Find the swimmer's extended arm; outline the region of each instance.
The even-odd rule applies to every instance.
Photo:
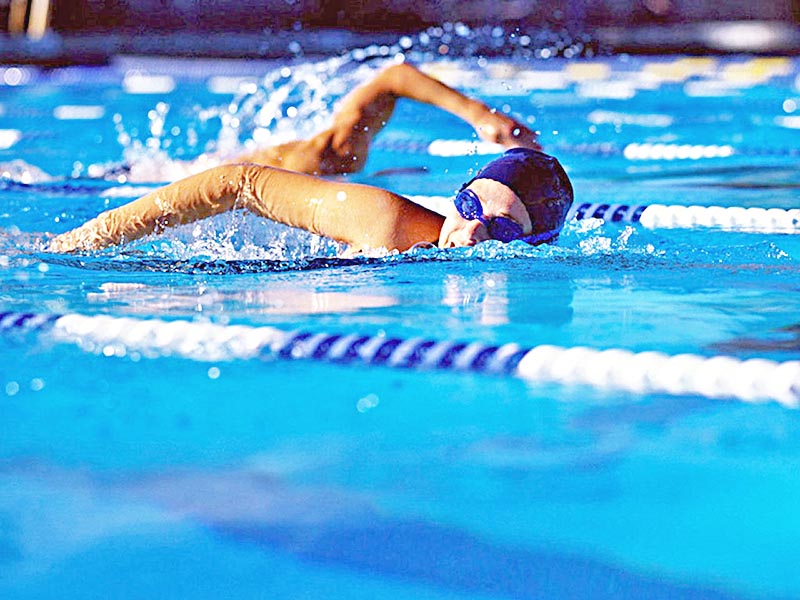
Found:
[[[371,140],[386,124],[392,115],[397,98],[406,98],[433,105],[459,117],[471,125],[483,140],[503,145],[507,148],[519,146],[536,149],[540,149],[535,132],[507,115],[495,111],[482,102],[470,98],[422,72],[411,65],[403,63],[384,69],[372,80],[357,87],[346,96],[334,115],[332,126],[311,139],[263,149],[247,155],[241,159],[307,173],[322,174],[348,173],[360,170],[366,160]]]
[[[347,122],[345,116],[349,113],[359,113],[363,115],[359,125],[368,126],[373,135],[383,127],[391,114],[382,109],[387,97],[391,99],[406,98],[432,105],[459,117],[474,127],[479,136],[486,141],[502,144],[508,148],[518,146],[540,149],[535,133],[509,116],[494,110],[482,102],[468,97],[407,63],[386,68],[371,82],[354,90],[345,99],[339,111],[342,121]]]
[[[239,208],[247,210],[264,217],[346,243],[356,250],[375,248],[406,250],[417,242],[437,240],[442,218],[400,196],[379,188],[324,180],[311,176],[273,168],[249,164],[216,167],[156,190],[124,206],[102,213],[82,226],[55,237],[49,245],[49,250],[59,252],[97,249],[136,239],[148,234]]]

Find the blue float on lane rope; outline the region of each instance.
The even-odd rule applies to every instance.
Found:
[[[0,314],[0,334],[37,333],[54,342],[75,343],[85,350],[112,356],[124,356],[134,352],[147,356],[177,356],[206,361],[263,359],[324,361],[342,364],[355,363],[391,368],[470,372],[515,376],[534,382],[589,385],[601,388],[619,389],[639,394],[650,393],[689,394],[717,398],[734,398],[750,402],[772,399],[786,406],[796,407],[800,399],[800,361],[779,362],[762,359],[741,360],[726,356],[705,357],[691,354],[669,355],[659,352],[633,352],[622,349],[599,350],[583,347],[566,348],[549,345],[525,347],[513,343],[497,345],[416,338],[404,339],[382,335],[370,336],[353,333],[318,333],[306,331],[287,331],[267,326],[220,325],[187,321],[168,321],[106,316],[63,315],[5,312]]]

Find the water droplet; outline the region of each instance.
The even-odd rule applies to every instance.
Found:
[[[359,413],[364,413],[371,409],[375,408],[379,403],[379,398],[376,394],[372,393],[358,400],[356,406]]]

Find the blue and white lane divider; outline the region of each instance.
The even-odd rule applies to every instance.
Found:
[[[568,215],[567,220],[597,218],[612,222],[627,223],[638,223],[649,229],[668,229],[713,228],[731,231],[766,233],[800,233],[800,209],[758,208],[707,206],[689,206],[656,204],[644,205],[634,205],[599,203],[580,203],[574,205]]]
[[[373,336],[284,330],[269,326],[220,325],[187,321],[169,321],[103,316],[67,315],[0,312],[0,334],[35,332],[54,342],[73,343],[87,351],[113,356],[124,356],[133,352],[146,356],[177,356],[204,361],[264,359],[300,359],[348,364],[355,363],[396,368],[470,372],[514,376],[534,382],[589,385],[638,393],[665,393],[679,395],[699,395],[711,398],[733,398],[749,402],[773,400],[789,407],[796,407],[800,401],[800,361],[779,362],[763,359],[741,360],[726,356],[705,357],[691,354],[668,355],[660,352],[633,352],[621,349],[598,350],[584,347],[567,348],[550,345],[525,347],[512,343],[497,346],[476,342],[440,341],[422,338],[404,339],[382,335]]]
[[[693,161],[705,159],[723,159],[735,156],[760,157],[791,157],[800,156],[800,147],[735,147],[728,144],[692,144],[633,142],[622,145],[612,142],[587,142],[578,144],[558,143],[547,146],[546,150],[556,154],[573,154],[612,157],[622,157],[629,161]],[[444,157],[450,157],[501,154],[505,148],[499,144],[476,139],[472,140],[458,139],[437,139],[432,141],[421,139],[384,139],[375,140],[374,149],[392,152],[399,152]]]
[[[638,224],[649,229],[678,229],[711,228],[729,231],[759,233],[783,233],[796,234],[800,233],[800,209],[759,208],[665,205],[660,204],[638,205],[600,203],[574,203],[567,216],[567,221],[594,218],[616,223]],[[408,197],[416,203],[443,214],[447,205],[452,202],[452,197],[412,195]]]

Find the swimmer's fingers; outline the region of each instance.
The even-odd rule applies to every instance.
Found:
[[[479,136],[485,141],[500,144],[506,148],[521,147],[538,150],[542,149],[537,137],[536,133],[532,131],[523,125],[508,117],[503,116],[499,116],[492,122],[486,122],[476,125],[475,129]]]
[[[59,235],[53,238],[46,244],[45,249],[47,252],[58,253],[65,253],[74,252],[79,249],[78,239],[77,241],[74,236],[70,236],[69,233]]]
[[[56,253],[68,253],[82,251],[98,250],[112,243],[103,239],[99,232],[99,228],[97,227],[98,219],[93,219],[79,227],[61,234],[54,236],[46,245],[46,251]]]
[[[504,144],[507,147],[523,147],[536,150],[542,150],[542,147],[538,140],[537,134],[523,126],[513,128],[509,140],[510,143]]]
[[[536,133],[517,121],[507,116],[502,123],[501,134],[501,139],[497,141],[507,148],[514,147],[523,147],[536,150],[542,150]]]

